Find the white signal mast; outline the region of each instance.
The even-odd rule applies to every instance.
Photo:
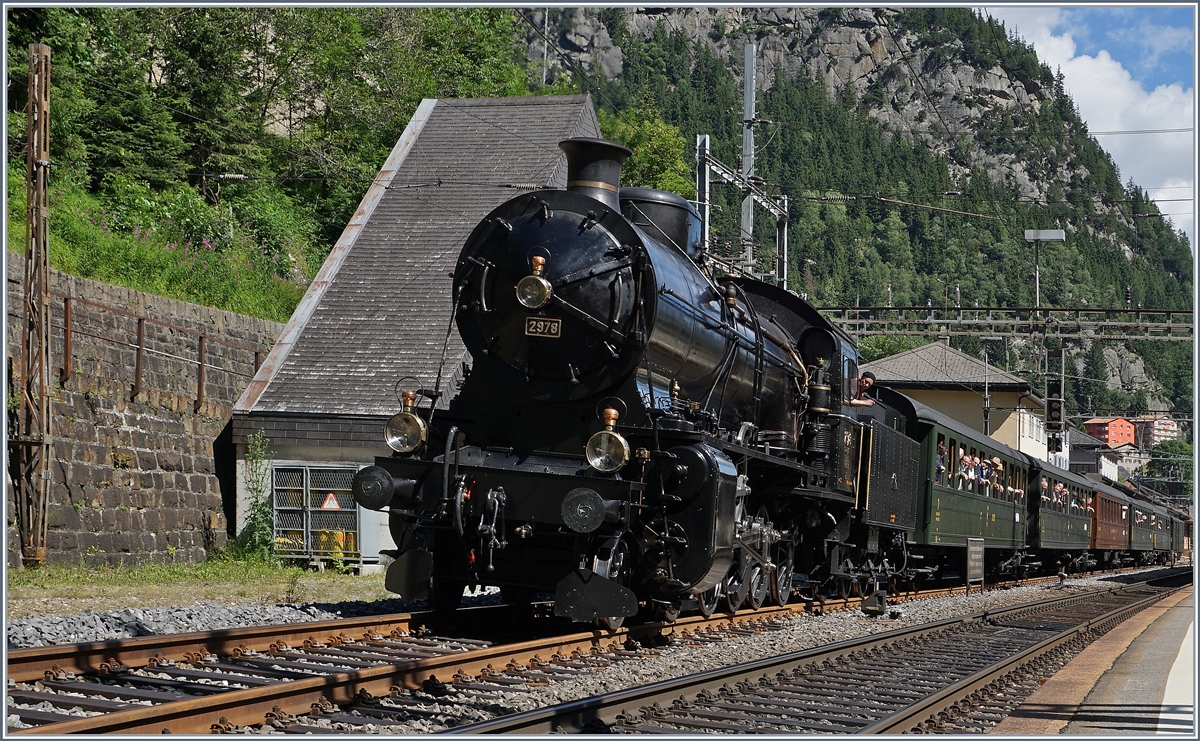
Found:
[[[771,195],[762,190],[763,180],[754,174],[755,150],[754,126],[767,121],[756,119],[756,44],[746,44],[744,52],[744,76],[743,145],[740,172],[716,160],[711,154],[709,134],[697,135],[696,155],[697,169],[697,202],[700,208],[703,226],[702,240],[705,258],[725,273],[749,275],[765,281],[772,281],[785,289],[787,285],[787,234],[788,200],[787,195]],[[743,195],[741,211],[740,242],[741,252],[740,259],[722,259],[712,255],[710,229],[711,182],[714,178],[719,182],[729,183],[739,188]],[[776,218],[775,263],[770,271],[759,271],[753,236],[754,207],[756,202]]]

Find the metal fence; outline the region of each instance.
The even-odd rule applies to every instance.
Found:
[[[359,509],[351,494],[351,480],[357,469],[346,467],[274,466],[272,475],[276,552],[280,557],[311,560],[316,559],[358,562],[373,560],[378,554],[362,553],[362,525]]]

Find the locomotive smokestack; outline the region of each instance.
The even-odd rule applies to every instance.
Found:
[[[619,183],[622,164],[633,153],[627,147],[605,140],[589,138],[572,138],[560,142],[559,146],[567,155],[567,190],[578,192],[598,200],[619,212]]]

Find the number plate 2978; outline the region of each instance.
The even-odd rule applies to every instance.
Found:
[[[531,336],[557,338],[561,336],[561,319],[551,318],[527,317],[525,325],[525,334]]]

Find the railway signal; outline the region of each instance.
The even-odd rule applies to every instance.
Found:
[[[1046,399],[1045,428],[1048,432],[1060,432],[1063,428],[1063,399]]]
[[[1061,435],[1057,434],[1050,434],[1047,439],[1047,451],[1053,453],[1060,453],[1063,449],[1063,444]]]
[[[1061,348],[1047,350],[1047,367],[1044,426],[1047,432],[1052,433],[1062,432],[1064,428],[1063,371],[1063,352]],[[1061,452],[1061,440],[1058,440],[1059,450],[1051,449],[1051,452]]]

